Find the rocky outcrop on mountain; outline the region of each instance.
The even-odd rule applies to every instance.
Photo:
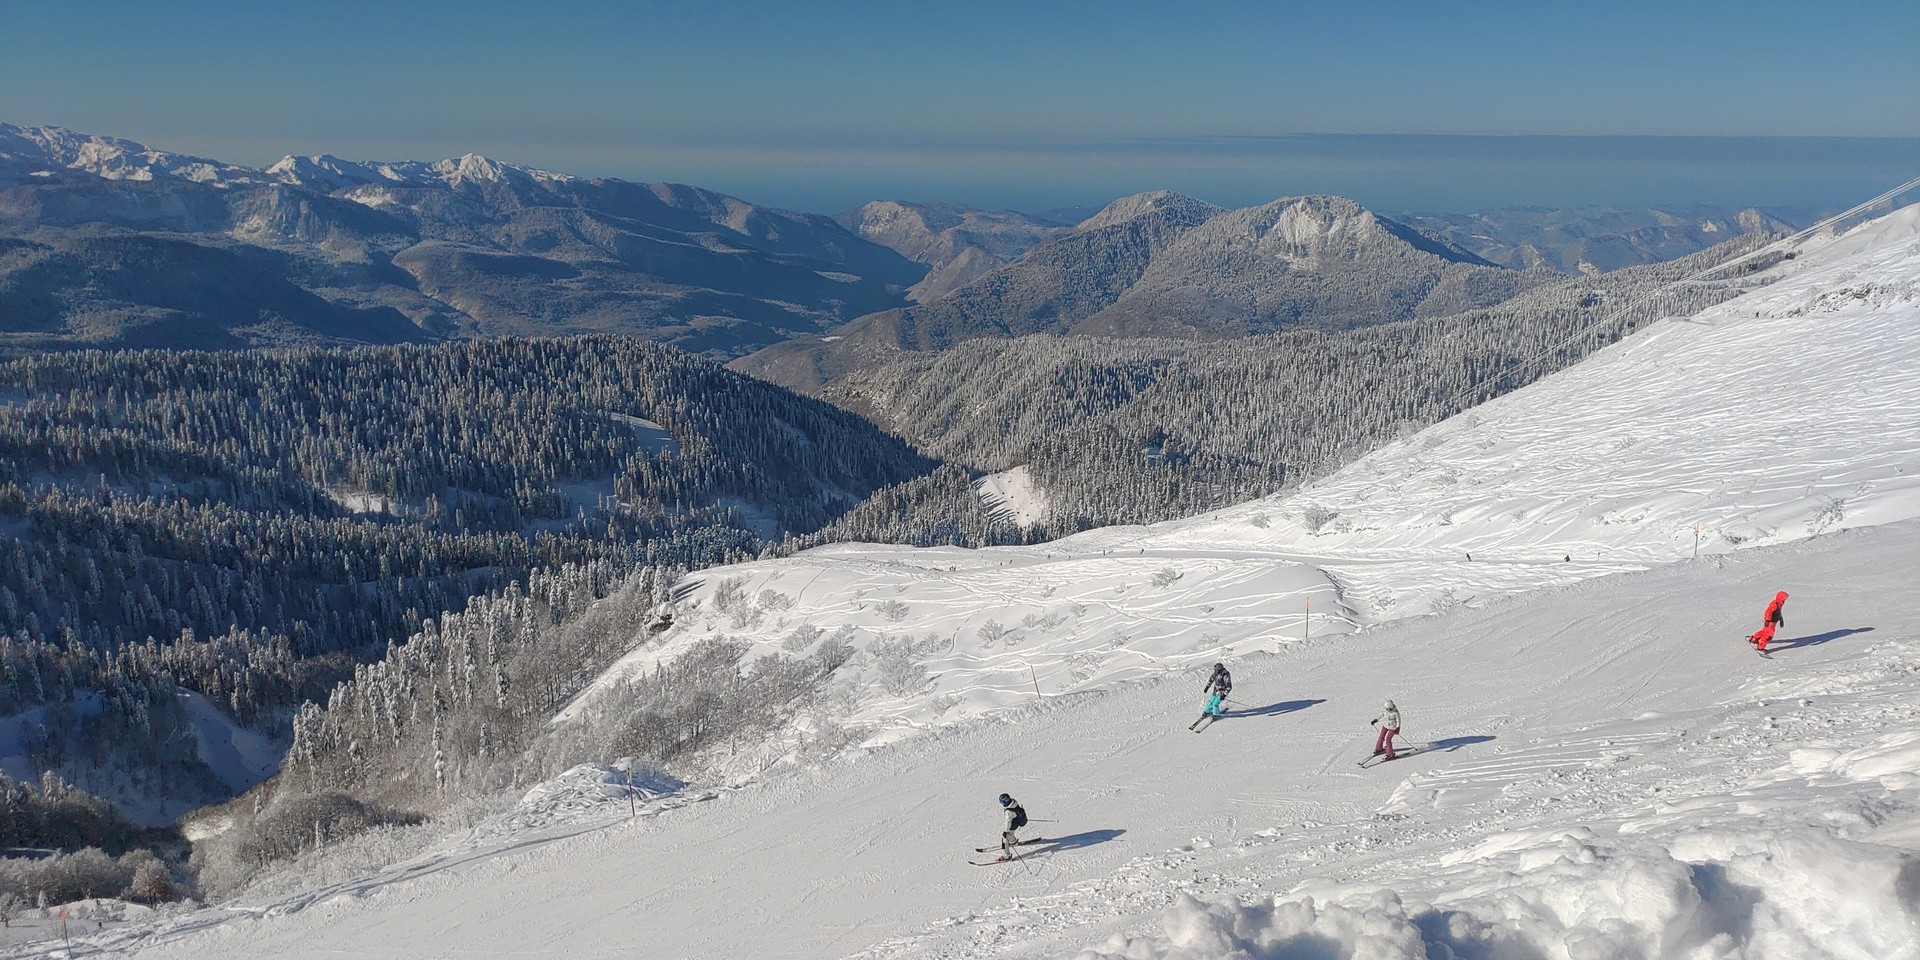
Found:
[[[138,144],[58,129],[0,127],[0,350],[129,345],[208,348],[289,343],[383,343],[455,336],[544,335],[613,332],[643,336],[714,355],[732,356],[907,302],[904,291],[924,277],[927,268],[846,230],[828,217],[775,210],[692,186],[579,178],[472,155],[434,162],[359,163],[328,156],[288,157],[262,171],[151,150]],[[190,262],[192,283],[156,273]],[[115,283],[86,283],[76,279],[104,271]]]

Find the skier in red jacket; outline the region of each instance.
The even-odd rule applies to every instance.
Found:
[[[1788,598],[1787,592],[1779,591],[1767,606],[1763,615],[1763,626],[1748,638],[1748,642],[1755,647],[1757,651],[1764,654],[1775,633],[1776,627],[1784,626],[1784,604]]]

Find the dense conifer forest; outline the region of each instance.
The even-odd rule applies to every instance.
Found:
[[[646,566],[694,568],[751,556],[783,534],[810,534],[880,487],[925,474],[933,464],[854,415],[720,369],[674,349],[620,337],[542,341],[498,340],[444,346],[220,353],[82,352],[22,357],[0,366],[0,712],[33,713],[22,744],[35,764],[116,799],[170,797],[179,804],[220,798],[232,788],[200,763],[180,691],[199,693],[240,725],[284,736],[288,714],[436,616],[464,608],[469,598],[526,583],[531,571],[594,563],[622,572]]]

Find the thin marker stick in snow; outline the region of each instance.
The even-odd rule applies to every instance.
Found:
[[[1033,666],[1029,664],[1030,675],[1032,678],[1037,698],[1044,699],[1037,682],[1037,673],[1035,673]]]
[[[630,819],[637,817],[637,801],[633,785],[632,772],[631,766],[629,766],[626,775],[630,804]]]
[[[1694,536],[1693,559],[1698,560],[1699,541],[1701,525],[1697,520],[1694,530]]]
[[[1310,594],[1305,599],[1306,610],[1303,625],[1303,643],[1310,641],[1311,603]]]

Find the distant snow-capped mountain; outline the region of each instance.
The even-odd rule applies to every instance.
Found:
[[[465,336],[630,332],[716,355],[734,355],[906,302],[905,292],[927,268],[851,233],[828,217],[771,209],[693,186],[581,178],[469,154],[439,161],[348,161],[332,155],[289,156],[261,170],[57,128],[0,125],[0,239],[14,254],[1,264],[0,348],[35,349],[81,346],[220,347],[293,343],[394,342]]]
[[[173,178],[217,186],[264,182],[263,172],[206,158],[171,153],[154,149],[132,141],[87,134],[56,126],[25,127],[0,122],[0,187],[23,176],[44,175],[57,170],[81,171],[109,180],[151,181],[157,178]]]
[[[848,229],[932,268],[926,278],[909,290],[910,297],[919,303],[939,298],[996,267],[1014,259],[1039,242],[1064,229],[1063,225],[1011,211],[988,211],[957,205],[912,203],[901,201],[873,201],[835,218]]]

